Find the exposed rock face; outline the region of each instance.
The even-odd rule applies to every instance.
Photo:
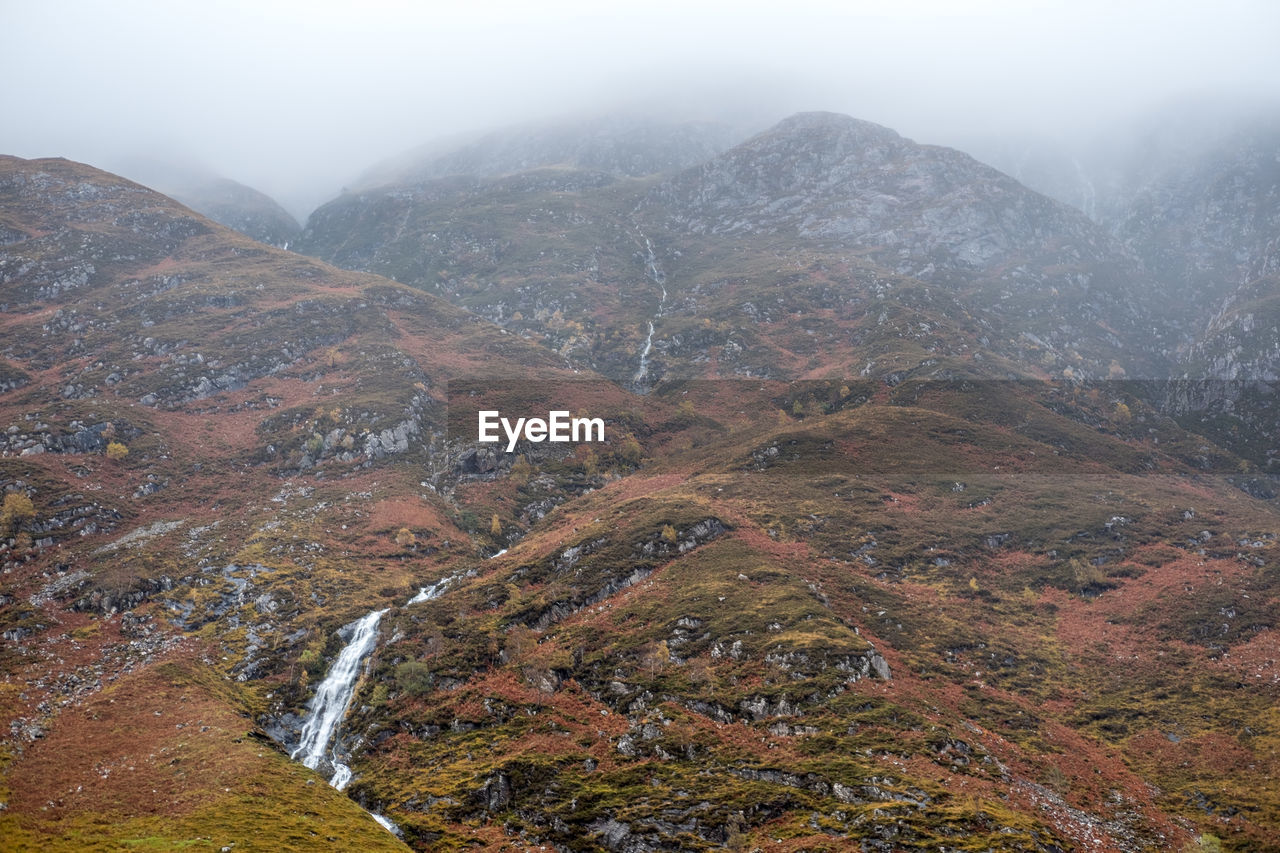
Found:
[[[549,569],[558,574],[572,573],[584,579],[574,587],[574,595],[569,599],[556,601],[544,610],[529,614],[528,619],[531,624],[542,630],[643,580],[654,570],[659,561],[689,552],[721,536],[727,529],[719,518],[705,518],[676,533],[673,542],[656,533],[634,546],[627,559],[620,562],[616,550],[607,549],[610,540],[600,539],[579,543],[565,549],[551,560]],[[603,559],[593,560],[591,564],[580,565],[585,559],[599,552],[606,552]]]
[[[1151,282],[1111,236],[1077,212],[954,150],[916,144],[881,126],[834,114],[802,114],[724,152],[701,156],[657,186],[627,179],[633,172],[570,156],[567,168],[545,169],[552,155],[486,159],[469,148],[440,159],[438,169],[345,195],[314,213],[299,244],[303,250],[340,265],[373,271],[423,287],[614,378],[716,375],[786,378],[817,364],[856,359],[844,347],[867,351],[870,337],[919,338],[930,352],[957,355],[983,350],[1018,360],[1031,357],[1035,368],[1100,376],[1117,364],[1131,376],[1163,375],[1162,358],[1173,346],[1150,320]],[[796,363],[778,363],[778,351],[796,353]],[[909,315],[922,321],[911,329],[894,321]],[[829,317],[825,329],[815,329],[816,317]]]
[[[1268,274],[1238,287],[1223,303],[1218,312],[1211,317],[1186,358],[1188,378],[1204,378],[1240,382],[1280,383],[1280,275]]]
[[[882,126],[836,114],[810,113],[796,115],[733,149],[664,183],[645,199],[643,214],[662,222],[668,233],[745,238],[783,235],[822,247],[860,251],[895,273],[962,293],[969,307],[1001,317],[1008,329],[1030,333],[1065,351],[1080,337],[1100,337],[1096,323],[1123,330],[1131,346],[1148,311],[1142,301],[1149,284],[1138,266],[1127,260],[1114,240],[1078,212],[1037,193],[959,151],[915,143]]]
[[[1280,481],[1280,357],[1280,275],[1269,274],[1237,287],[1210,319],[1182,360],[1183,379],[1170,385],[1166,398],[1167,410],[1205,425],[1200,427],[1260,466],[1260,472],[1273,480],[1270,485],[1245,477],[1241,486],[1257,494],[1274,494]]]
[[[125,422],[117,423],[101,422],[87,426],[77,421],[70,424],[70,432],[56,432],[47,424],[37,423],[27,428],[20,424],[14,424],[0,435],[0,451],[21,455],[34,455],[45,452],[62,453],[102,453],[113,436],[118,436],[121,441],[127,441],[138,435],[138,430]]]

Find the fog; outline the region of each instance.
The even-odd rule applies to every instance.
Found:
[[[375,162],[432,140],[549,117],[628,110],[765,125],[801,109],[831,109],[888,125],[920,141],[952,145],[1001,134],[1084,138],[1184,99],[1280,97],[1280,5],[1271,0],[1208,3],[1097,0],[1066,2],[925,0],[871,3],[643,3],[620,9],[596,2],[487,3],[369,2],[84,2],[40,3],[0,0],[0,152],[26,157],[63,156],[144,179],[158,162],[206,169],[264,190],[301,218]]]

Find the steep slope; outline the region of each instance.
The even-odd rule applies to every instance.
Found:
[[[1113,222],[1119,208],[1126,199],[1124,192],[1133,188],[1121,185],[1128,177],[1121,174],[1118,161],[1128,161],[1128,153],[1121,142],[1113,136],[1107,139],[1107,144],[1031,134],[1004,133],[977,133],[956,146],[1036,191],[1076,209],[1098,223]]]
[[[496,179],[457,178],[351,194],[318,210],[310,220],[300,248],[343,266],[372,270],[432,291],[620,380],[645,388],[661,377],[802,376],[869,370],[884,375],[942,356],[1009,359],[1024,373],[1161,375],[1166,344],[1150,321],[1151,283],[1108,237],[1084,218],[954,151],[917,145],[875,125],[829,114],[800,115],[706,162],[669,178],[632,180],[573,170],[538,170]],[[888,341],[919,341],[901,354]]]
[[[1180,413],[1187,426],[1205,433],[1254,464],[1242,479],[1246,487],[1263,496],[1274,496],[1280,489],[1280,276],[1270,273],[1237,287],[1205,324],[1196,341],[1182,359],[1183,379],[1172,385],[1168,394],[1168,409]]]
[[[252,719],[287,700],[260,680],[325,647],[331,632],[377,602],[408,599],[423,567],[410,556],[442,552],[444,561],[472,551],[466,508],[435,495],[458,484],[461,469],[446,433],[446,382],[457,376],[575,377],[553,357],[437,299],[378,278],[350,273],[252,242],[139,185],[67,160],[0,159],[0,296],[5,384],[0,400],[4,538],[0,543],[5,717],[3,836],[23,849],[116,847],[136,842],[168,847],[203,839],[216,848],[232,843],[274,849],[310,849],[308,837],[381,849],[404,849],[382,827],[270,746]],[[550,478],[541,495],[552,505],[566,493]],[[281,479],[310,471],[305,485]]]
[[[1170,305],[1167,319],[1180,327],[1184,346],[1202,334],[1206,322],[1239,285],[1276,271],[1275,237],[1280,207],[1280,178],[1274,157],[1280,148],[1280,121],[1275,104],[1223,100],[1190,101],[1099,131],[1093,139],[1068,143],[1058,140],[976,140],[982,158],[1041,192],[1080,209],[1116,236],[1146,267]]]
[[[207,217],[262,243],[283,248],[296,241],[302,230],[296,219],[270,197],[252,188],[226,178],[215,178],[204,181],[186,183],[166,190],[169,195]]]
[[[1280,474],[1276,459],[1280,402],[1280,315],[1277,311],[1280,287],[1280,124],[1274,110],[1231,119],[1189,135],[1175,146],[1168,139],[1182,124],[1170,118],[1148,142],[1144,167],[1134,169],[1129,182],[1137,186],[1112,227],[1159,280],[1173,310],[1173,324],[1182,340],[1177,371],[1184,379],[1169,391],[1170,406],[1190,423],[1254,462],[1263,474]],[[1251,488],[1267,495],[1276,492],[1275,484],[1247,478]],[[1186,123],[1194,116],[1179,116]]]
[[[1280,164],[1275,157],[1280,149],[1280,122],[1273,117],[1240,124],[1211,144],[1184,154],[1147,179],[1131,199],[1114,227],[1117,234],[1141,257],[1165,286],[1170,296],[1185,305],[1191,323],[1216,309],[1237,287],[1258,278],[1280,272]]]

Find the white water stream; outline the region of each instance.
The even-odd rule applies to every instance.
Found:
[[[443,578],[431,586],[420,588],[419,592],[408,600],[407,605],[411,605],[436,599],[442,594],[447,586],[454,578]]]
[[[336,752],[329,753],[330,745],[354,694],[355,684],[365,660],[375,646],[378,634],[377,625],[385,609],[369,613],[351,625],[352,637],[330,669],[308,706],[311,712],[302,728],[300,745],[291,756],[312,769],[318,769],[327,756],[333,773],[329,784],[338,790],[343,790],[352,777],[350,768],[339,760]]]
[[[301,743],[290,756],[312,769],[317,769],[327,759],[332,771],[330,785],[341,792],[353,778],[351,770],[330,747],[354,694],[356,682],[366,659],[376,646],[379,622],[386,609],[371,612],[345,628],[351,630],[351,639],[343,649],[308,704],[310,712],[301,730]],[[414,604],[438,598],[456,577],[446,577],[422,589],[406,603]],[[387,830],[399,835],[400,831],[393,821],[376,812],[370,812],[373,818]]]
[[[658,262],[650,240],[645,236],[646,261],[646,273],[650,279],[659,285],[661,290],[661,298],[653,320],[648,321],[648,332],[640,355],[638,368],[633,378],[633,384],[639,386],[648,377],[648,356],[651,351],[655,329],[654,321],[662,316],[668,294],[665,288],[666,277]]]

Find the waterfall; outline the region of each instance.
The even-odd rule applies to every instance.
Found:
[[[661,318],[668,294],[665,285],[666,277],[657,260],[656,254],[649,239],[644,237],[646,255],[645,262],[647,276],[660,287],[661,295],[654,318],[648,322],[648,332],[640,354],[638,368],[632,380],[634,386],[640,387],[648,376],[648,356],[651,351],[655,329],[654,320]]]
[[[655,329],[653,321],[649,321],[648,326],[648,332],[642,349],[640,355],[638,368],[633,378],[633,383],[638,385],[648,376],[648,355],[652,346],[652,341]]]
[[[390,832],[398,837],[402,836],[402,832],[398,826],[392,821],[384,816],[376,812],[370,812],[373,819]]]
[[[376,644],[378,622],[386,610],[373,611],[350,625],[353,636],[334,663],[309,704],[310,713],[302,729],[301,743],[291,756],[296,759],[300,757],[305,766],[317,770],[326,758],[326,754],[354,694],[355,684],[364,661]],[[334,753],[327,757],[333,773],[330,783],[336,789],[343,790],[351,779],[351,771]]]
[[[436,599],[442,594],[452,579],[453,578],[445,578],[428,587],[422,587],[419,592],[408,600],[407,605],[411,605]]]

